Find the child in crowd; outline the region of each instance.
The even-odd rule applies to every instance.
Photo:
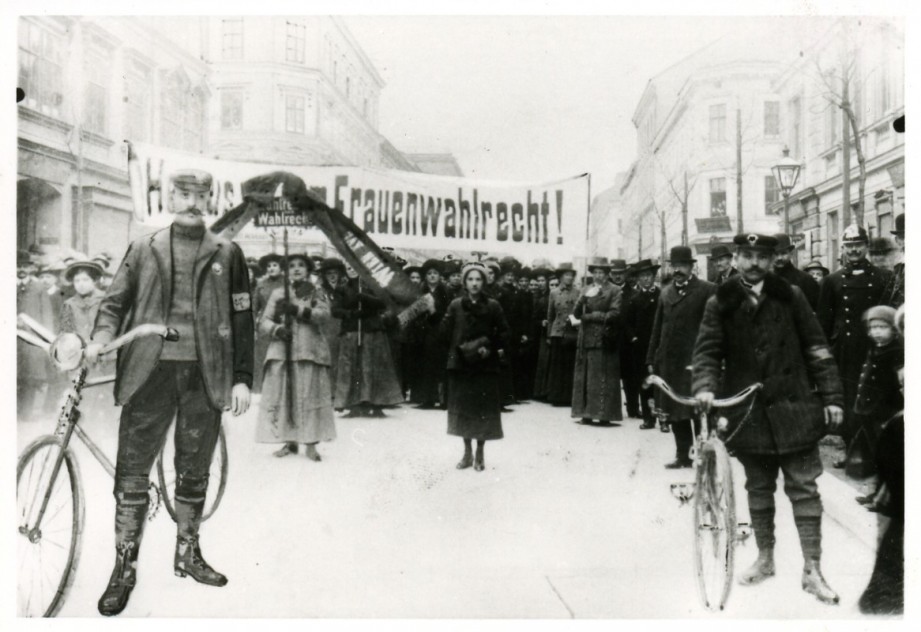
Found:
[[[874,462],[878,460],[876,452],[881,432],[886,422],[903,409],[904,403],[901,384],[904,361],[904,347],[895,326],[896,309],[881,304],[867,310],[864,317],[871,343],[861,374],[854,411],[859,417],[862,431],[866,436],[871,452],[866,458]],[[868,494],[856,500],[872,511],[878,511],[887,493],[883,486],[877,487],[876,476]]]

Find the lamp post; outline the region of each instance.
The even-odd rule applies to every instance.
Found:
[[[789,156],[789,149],[784,146],[782,159],[772,168],[773,175],[782,193],[784,201],[784,233],[790,235],[788,198],[797,181],[800,170],[800,166],[798,162]]]

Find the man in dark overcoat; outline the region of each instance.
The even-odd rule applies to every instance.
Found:
[[[624,321],[625,314],[623,311],[606,326],[614,328],[613,350],[619,354],[620,372],[624,395],[626,412],[629,417],[640,418],[640,406],[639,401],[641,384],[645,376],[645,370],[635,371],[635,362],[632,354],[633,348],[625,334]],[[621,300],[622,310],[628,305],[634,293],[634,287],[627,281],[628,274],[633,275],[632,271],[624,259],[611,259],[610,282],[621,291]],[[645,364],[645,357],[641,364]]]
[[[783,471],[784,489],[790,501],[804,559],[802,588],[826,603],[838,603],[838,595],[829,587],[820,570],[822,501],[815,481],[823,471],[817,443],[830,430],[834,430],[843,420],[841,384],[837,369],[821,329],[802,291],[771,274],[777,239],[768,235],[737,235],[739,277],[724,283],[708,302],[693,356],[693,391],[702,409],[708,411],[715,397],[728,397],[759,381],[764,388],[734,409],[723,411],[729,421],[727,445],[744,466],[752,526],[759,551],[756,563],[739,578],[742,584],[756,584],[774,575],[774,502],[778,473]]]
[[[868,237],[864,228],[852,224],[844,232],[842,240],[846,262],[844,267],[828,275],[822,280],[816,314],[834,355],[843,385],[845,420],[840,432],[849,452],[852,446],[852,441],[860,426],[853,412],[863,363],[866,359],[869,345],[862,317],[863,313],[871,307],[886,303],[885,291],[894,273],[874,267],[867,259]],[[835,467],[843,467],[847,461],[846,456],[835,462]]]
[[[884,299],[885,304],[898,308],[904,304],[905,300],[905,268],[904,261],[900,260],[893,266],[893,275],[887,287]],[[905,244],[904,213],[900,213],[895,220],[896,229],[890,232],[893,234],[902,258],[904,259]]]
[[[716,291],[717,285],[697,278],[693,271],[695,262],[691,249],[686,246],[676,246],[671,249],[669,263],[672,270],[672,282],[661,291],[656,311],[646,359],[648,371],[662,377],[678,394],[687,395],[691,394],[691,364],[694,347],[706,302]],[[657,406],[667,414],[669,423],[675,436],[676,459],[664,466],[669,469],[690,468],[693,464],[689,454],[693,441],[693,432],[701,430],[692,426],[693,408],[678,404],[661,392],[657,392]]]
[[[628,347],[632,363],[628,369],[635,375],[640,376],[646,373],[646,357],[652,333],[652,329],[661,290],[654,283],[655,275],[659,267],[646,258],[632,265],[637,278],[637,286],[625,308],[624,321],[624,329],[625,347]],[[640,429],[651,429],[655,427],[655,419],[648,400],[653,396],[652,387],[642,388],[639,394],[643,420]]]
[[[733,265],[733,255],[728,246],[721,244],[714,246],[711,252],[711,258],[716,268],[717,276],[714,281],[718,286],[739,274],[738,270]]]
[[[778,244],[774,264],[773,273],[791,284],[800,288],[806,297],[812,309],[815,310],[818,302],[819,286],[810,274],[797,268],[792,261],[792,252],[796,249],[789,236],[783,233],[774,235]]]
[[[171,175],[167,202],[174,219],[171,226],[132,242],[101,304],[86,356],[90,364],[97,360],[102,347],[123,332],[145,323],[166,325],[180,332],[177,342],[150,335],[133,341],[119,351],[115,387],[116,403],[122,406],[118,443],[114,492],[116,501],[115,522],[116,560],[110,581],[97,606],[102,615],[116,615],[125,608],[136,581],[138,551],[147,511],[149,475],[168,429],[175,418],[176,468],[175,506],[177,530],[174,570],[179,577],[190,576],[198,582],[216,586],[226,585],[227,578],[210,567],[200,554],[199,535],[213,452],[218,440],[223,409],[240,416],[249,408],[253,368],[253,319],[248,271],[243,253],[237,245],[207,230],[203,221],[211,195],[212,175],[198,170],[182,170]]]

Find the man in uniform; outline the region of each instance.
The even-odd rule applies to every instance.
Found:
[[[867,259],[868,238],[865,229],[852,224],[844,231],[842,240],[846,262],[844,267],[828,275],[820,285],[820,292],[816,314],[834,355],[843,386],[844,400],[844,423],[840,432],[848,451],[859,425],[853,412],[862,366],[866,359],[869,344],[862,317],[867,308],[886,303],[885,291],[892,278],[892,273],[873,266]],[[846,456],[834,462],[836,467],[845,467]]]
[[[632,353],[633,348],[625,334],[624,327],[624,316],[622,312],[612,323],[605,324],[609,327],[616,327],[616,350],[619,354],[620,372],[624,395],[627,416],[634,418],[641,418],[639,401],[641,384],[645,376],[643,371],[636,372],[634,359]],[[629,268],[624,259],[614,259],[610,262],[612,267],[609,273],[610,280],[621,292],[621,305],[627,307],[634,293],[632,285],[627,282]]]
[[[654,283],[655,275],[659,267],[646,258],[632,265],[637,278],[637,288],[633,293],[625,309],[624,321],[625,347],[629,347],[629,352],[632,362],[628,370],[639,377],[645,373],[645,362],[660,294],[660,290]],[[641,389],[639,394],[643,420],[640,429],[651,429],[655,427],[655,421],[649,401],[653,394],[650,387]]]
[[[687,394],[691,392],[691,368],[694,346],[707,300],[715,293],[717,285],[700,279],[693,272],[695,262],[691,249],[686,246],[676,246],[671,249],[669,263],[672,270],[672,282],[661,291],[656,311],[646,359],[648,371],[662,377],[676,393]],[[701,430],[692,426],[693,409],[676,403],[660,391],[657,395],[657,406],[668,414],[669,423],[675,436],[676,459],[664,466],[669,469],[690,468],[692,463],[689,453],[693,443],[693,433]]]
[[[718,285],[720,285],[739,274],[738,270],[732,265],[733,261],[733,255],[728,246],[720,244],[713,247],[711,254],[711,258],[717,270],[717,277],[714,282]]]
[[[777,250],[773,265],[775,274],[792,285],[798,286],[803,292],[813,310],[815,310],[818,300],[819,289],[818,285],[809,273],[800,270],[793,265],[790,255],[795,248],[787,234],[778,234],[774,236],[777,241]]]
[[[823,472],[817,443],[829,431],[835,430],[842,420],[842,388],[836,367],[821,329],[802,291],[771,274],[777,241],[769,235],[738,235],[734,240],[738,248],[737,261],[742,275],[722,284],[714,297],[708,300],[693,358],[693,390],[702,410],[709,410],[715,396],[728,397],[759,381],[763,389],[725,415],[730,419],[728,447],[744,466],[751,520],[758,549],[758,559],[739,579],[744,586],[759,583],[774,575],[774,502],[778,473],[783,471],[784,489],[790,501],[804,559],[802,588],[827,604],[838,604],[838,595],[829,587],[820,570],[822,501],[815,481]]]
[[[101,614],[109,616],[122,612],[136,583],[137,558],[148,504],[149,475],[170,424],[176,419],[175,433],[177,476],[175,491],[177,539],[174,561],[174,574],[214,586],[224,586],[228,579],[209,566],[202,557],[198,535],[206,496],[210,465],[220,429],[222,409],[240,416],[249,408],[253,366],[253,318],[247,266],[239,246],[206,230],[203,218],[211,196],[212,176],[203,171],[183,170],[171,175],[167,206],[173,215],[172,226],[135,240],[130,246],[100,306],[86,358],[91,364],[98,359],[101,348],[120,333],[145,323],[164,324],[179,331],[179,340],[172,342],[149,336],[131,342],[119,352],[115,390],[117,404],[123,406],[120,421],[114,492],[116,500],[115,523],[116,561],[109,583],[97,606]]]

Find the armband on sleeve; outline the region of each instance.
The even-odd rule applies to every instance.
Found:
[[[243,292],[241,293],[236,293],[232,294],[232,298],[233,308],[235,312],[241,312],[251,310],[251,297],[249,292]]]

